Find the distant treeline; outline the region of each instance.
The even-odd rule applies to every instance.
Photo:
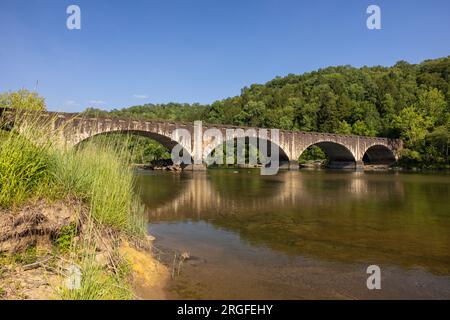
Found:
[[[380,66],[356,68],[349,66],[330,67],[299,75],[291,74],[285,77],[277,77],[265,84],[256,84],[243,88],[240,95],[215,102],[210,105],[167,103],[169,104],[148,104],[110,111],[109,115],[130,117],[166,119],[184,121],[202,120],[209,123],[243,125],[307,131],[311,131],[402,138],[406,144],[401,158],[405,164],[424,166],[449,166],[450,86],[450,55],[449,57],[425,61],[419,64],[410,64],[402,60],[391,67]],[[99,114],[106,112],[96,109],[87,109],[86,113]]]
[[[410,64],[402,60],[391,67],[380,66],[356,68],[349,66],[330,67],[299,75],[291,74],[285,77],[278,77],[264,84],[256,84],[243,88],[240,95],[217,101],[210,105],[170,103],[166,104],[148,104],[110,111],[88,108],[85,112],[92,115],[105,115],[112,116],[185,121],[203,120],[208,123],[242,125],[297,130],[402,138],[405,146],[401,160],[405,165],[433,167],[449,167],[450,119],[450,55],[449,57],[425,61],[419,64]],[[0,95],[0,105],[12,107],[25,104],[34,109],[39,109],[43,102],[32,93],[22,91]],[[144,160],[153,152],[143,150],[148,153]]]

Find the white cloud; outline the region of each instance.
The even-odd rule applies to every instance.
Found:
[[[147,99],[148,97],[148,95],[142,94],[135,94],[134,93],[133,98],[140,99]]]
[[[64,103],[64,105],[69,106],[78,106],[81,105],[74,100],[66,100]]]
[[[106,104],[106,102],[102,100],[91,100],[90,99],[89,104],[98,105],[102,105]]]

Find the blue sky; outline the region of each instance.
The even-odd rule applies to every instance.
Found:
[[[0,0],[0,92],[23,88],[34,89],[38,80],[37,89],[46,99],[48,109],[62,111],[79,111],[89,106],[110,109],[146,103],[185,102],[211,103],[216,100],[239,94],[242,87],[255,83],[264,83],[275,77],[293,73],[297,74],[332,65],[391,65],[400,59],[415,63],[428,59],[450,55],[450,0],[410,1],[348,0],[344,1],[256,0],[130,0],[126,1],[110,0]],[[382,30],[368,30],[366,26],[366,8],[371,4],[379,5],[382,13]],[[66,25],[66,8],[73,3],[81,7],[81,30],[67,30]]]

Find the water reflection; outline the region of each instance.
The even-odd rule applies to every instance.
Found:
[[[248,171],[214,170],[213,172],[203,173],[193,173],[173,174],[159,173],[155,175],[141,175],[139,181],[144,197],[144,201],[147,207],[147,212],[152,220],[160,217],[164,220],[173,219],[210,219],[217,215],[227,215],[236,213],[245,214],[278,208],[286,209],[306,205],[319,205],[333,201],[339,201],[364,197],[376,196],[378,201],[387,201],[393,194],[400,200],[403,195],[403,184],[396,180],[387,189],[384,182],[371,179],[369,189],[369,181],[363,173],[354,172],[348,173],[344,176],[338,173],[321,177],[320,179],[310,179],[308,175],[301,176],[296,172],[284,172],[278,176],[261,177],[256,170]],[[147,196],[150,193],[158,197]],[[322,192],[327,190],[332,192]],[[315,196],[320,193],[320,197]]]
[[[450,275],[450,208],[448,200],[450,193],[450,180],[448,176],[391,174],[372,174],[352,172],[305,171],[297,172],[283,172],[275,176],[260,176],[257,170],[212,170],[202,173],[185,173],[176,174],[163,172],[139,175],[138,180],[151,222],[208,222],[217,228],[233,232],[249,246],[261,246],[285,255],[307,257],[323,260],[350,263],[371,263],[395,265],[405,267],[420,267],[437,274]]]

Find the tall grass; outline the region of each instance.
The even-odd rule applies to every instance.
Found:
[[[90,209],[90,215],[97,223],[130,233],[143,235],[144,231],[144,224],[142,216],[142,208],[137,196],[134,191],[134,178],[128,162],[129,156],[126,147],[119,148],[109,144],[87,143],[81,148],[68,148],[60,141],[61,133],[52,129],[51,119],[43,123],[39,118],[33,119],[27,118],[25,122],[23,119],[16,119],[17,126],[10,132],[2,134],[0,140],[0,206],[5,207],[19,206],[26,201],[38,198],[50,199],[73,197],[83,200]]]
[[[67,195],[83,198],[89,203],[91,215],[97,223],[132,233],[142,232],[142,223],[138,218],[142,213],[142,208],[138,199],[134,192],[134,177],[128,165],[126,154],[122,151],[107,145],[101,145],[89,143],[77,150],[68,150],[55,156],[59,159],[56,162],[54,181]]]
[[[53,130],[52,119],[46,119],[20,116],[14,120],[15,125],[11,131],[0,130],[0,207],[6,208],[17,207],[25,203],[38,199],[44,199],[48,201],[70,199],[81,200],[88,209],[87,226],[82,244],[71,248],[71,260],[79,264],[82,270],[81,288],[77,290],[69,290],[63,287],[59,292],[59,297],[65,299],[130,299],[132,295],[128,282],[127,264],[122,261],[112,271],[101,266],[96,261],[96,249],[99,239],[91,236],[98,226],[107,227],[129,236],[138,237],[145,235],[145,226],[142,206],[135,192],[133,175],[130,165],[130,156],[127,145],[118,146],[112,143],[86,142],[78,148],[67,148],[61,139],[64,128]]]
[[[52,160],[47,150],[38,145],[34,145],[22,137],[13,133],[8,134],[3,134],[0,143],[0,207],[10,207],[15,205],[19,205],[45,186],[48,187],[51,177],[51,172]]]
[[[117,262],[114,269],[107,272],[96,262],[95,255],[95,243],[90,242],[84,244],[83,253],[72,259],[78,262],[82,274],[80,287],[76,289],[70,289],[65,286],[61,286],[56,289],[58,297],[64,300],[125,300],[134,298],[129,281],[131,274],[131,270],[127,262],[123,259]]]

